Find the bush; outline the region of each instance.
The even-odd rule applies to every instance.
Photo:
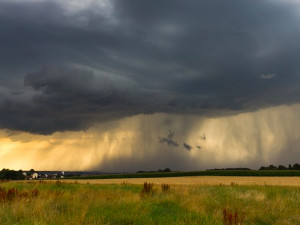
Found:
[[[141,196],[144,197],[150,195],[152,195],[154,192],[153,187],[153,183],[149,183],[145,182],[143,186],[143,189],[141,191]]]
[[[231,213],[230,211],[225,208],[223,210],[223,224],[226,225],[242,225],[244,220],[244,214],[240,215],[238,213],[236,209],[235,213]]]
[[[0,186],[0,201],[12,201],[16,199],[26,198],[30,197],[34,198],[38,196],[39,195],[39,191],[36,188],[31,191],[19,191],[19,190],[15,188],[11,188],[7,190],[4,187]]]
[[[170,185],[168,184],[162,183],[161,186],[162,191],[165,192],[169,190],[170,190]]]

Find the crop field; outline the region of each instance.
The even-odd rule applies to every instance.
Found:
[[[74,224],[150,224],[202,224],[207,225],[254,224],[268,225],[281,224],[300,224],[300,188],[296,186],[258,185],[254,183],[241,185],[234,179],[225,177],[219,181],[217,177],[211,177],[212,183],[201,184],[190,180],[192,178],[177,178],[177,183],[168,179],[154,180],[147,179],[147,183],[140,183],[146,180],[129,180],[118,181],[113,184],[104,184],[96,183],[97,180],[53,181],[20,181],[2,182],[0,189],[0,224],[27,224],[51,224],[55,225]],[[273,180],[283,179],[272,177]]]
[[[123,183],[132,184],[142,184],[146,182],[151,183],[158,184],[167,183],[173,185],[229,185],[233,183],[240,185],[269,185],[292,186],[300,186],[300,177],[253,177],[245,176],[247,177],[235,176],[228,176],[230,177],[222,176],[193,176],[189,177],[164,177],[144,178],[140,178],[106,179],[73,179],[63,180],[63,182],[71,183],[76,182],[84,184],[88,183],[91,184],[125,184]]]

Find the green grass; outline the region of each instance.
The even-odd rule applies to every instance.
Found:
[[[170,190],[163,192],[160,185],[154,185],[154,191],[147,195],[141,195],[143,185],[120,184],[104,185],[90,184],[43,182],[5,182],[0,185],[6,190],[13,188],[19,189],[19,193],[29,192],[37,188],[38,196],[29,195],[8,200],[3,197],[0,201],[0,224],[27,224],[51,224],[55,225],[80,224],[176,224],[199,224],[220,225],[225,224],[223,220],[223,210],[234,215],[235,211],[240,218],[244,218],[243,224],[271,225],[278,224],[292,225],[300,224],[300,188],[296,187],[264,186],[243,186],[239,185],[197,186],[171,186]]]
[[[69,177],[66,179],[102,179],[123,178],[140,178],[163,177],[172,177],[195,176],[270,176],[270,177],[274,176],[278,177],[279,176],[300,176],[300,170],[209,170],[205,171],[201,171],[179,172],[174,172],[144,173],[122,174],[113,174],[95,175],[87,176]]]

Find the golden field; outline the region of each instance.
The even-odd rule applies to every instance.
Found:
[[[142,225],[153,224],[177,224],[184,225],[188,224],[217,225],[300,225],[300,179],[295,177],[211,177],[143,178],[119,179],[60,180],[44,181],[17,181],[1,182],[0,187],[0,225],[100,225],[137,224]],[[145,188],[144,182],[148,182],[148,186]],[[163,183],[168,185],[165,189]]]
[[[225,176],[200,176],[198,177],[194,176],[189,177],[175,177],[153,178],[137,178],[115,179],[92,179],[60,180],[66,182],[72,182],[70,183],[76,182],[80,183],[101,184],[121,184],[125,183],[132,184],[142,184],[145,182],[157,184],[167,183],[173,185],[221,185],[219,184],[229,185],[233,183],[240,185],[268,185],[291,186],[300,186],[300,177],[257,177]]]

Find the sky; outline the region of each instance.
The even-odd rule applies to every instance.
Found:
[[[107,172],[133,172],[139,170],[154,170],[168,168],[175,170],[196,170],[212,168],[243,167],[257,169],[261,166],[299,163],[300,145],[300,0],[162,0],[158,1],[138,0],[0,0],[0,167],[14,169],[59,170],[97,170]]]

